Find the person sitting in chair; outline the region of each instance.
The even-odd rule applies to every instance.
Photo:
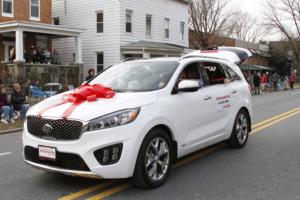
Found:
[[[10,102],[13,107],[14,111],[20,111],[20,117],[23,121],[25,119],[27,110],[30,108],[29,104],[26,104],[26,97],[23,93],[20,85],[16,83],[13,86],[13,92],[9,97]]]

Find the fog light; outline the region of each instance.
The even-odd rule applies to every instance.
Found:
[[[109,165],[117,163],[120,159],[122,151],[123,145],[124,144],[117,144],[115,145],[109,146],[98,150],[94,152],[94,155],[98,162],[102,165]]]

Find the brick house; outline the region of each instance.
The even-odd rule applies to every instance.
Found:
[[[8,73],[9,68],[11,72],[13,81],[19,80],[21,76],[25,76],[27,75],[24,71],[28,73],[30,72],[30,68],[35,68],[36,70],[47,74],[45,71],[49,66],[44,66],[44,70],[41,66],[32,65],[32,55],[35,50],[43,50],[53,52],[52,43],[53,40],[59,38],[74,38],[74,43],[75,49],[73,53],[75,58],[73,63],[82,64],[81,34],[85,30],[63,26],[54,25],[52,17],[52,0],[0,0],[0,61],[2,61],[0,72],[2,79],[9,79],[8,75],[4,74],[4,70]],[[46,82],[53,81],[57,82],[63,79],[61,78],[48,78]],[[13,66],[8,68],[7,65]],[[6,66],[7,70],[4,69]]]

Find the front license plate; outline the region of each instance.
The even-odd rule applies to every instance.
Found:
[[[56,148],[52,147],[39,146],[38,149],[38,151],[39,159],[44,160],[50,160],[55,161],[56,159]]]

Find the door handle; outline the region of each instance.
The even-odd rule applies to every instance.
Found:
[[[213,98],[210,96],[206,96],[206,98],[205,96],[203,100],[208,101],[206,100],[211,100]]]
[[[235,91],[232,91],[232,94],[236,94],[237,93],[236,89]]]

